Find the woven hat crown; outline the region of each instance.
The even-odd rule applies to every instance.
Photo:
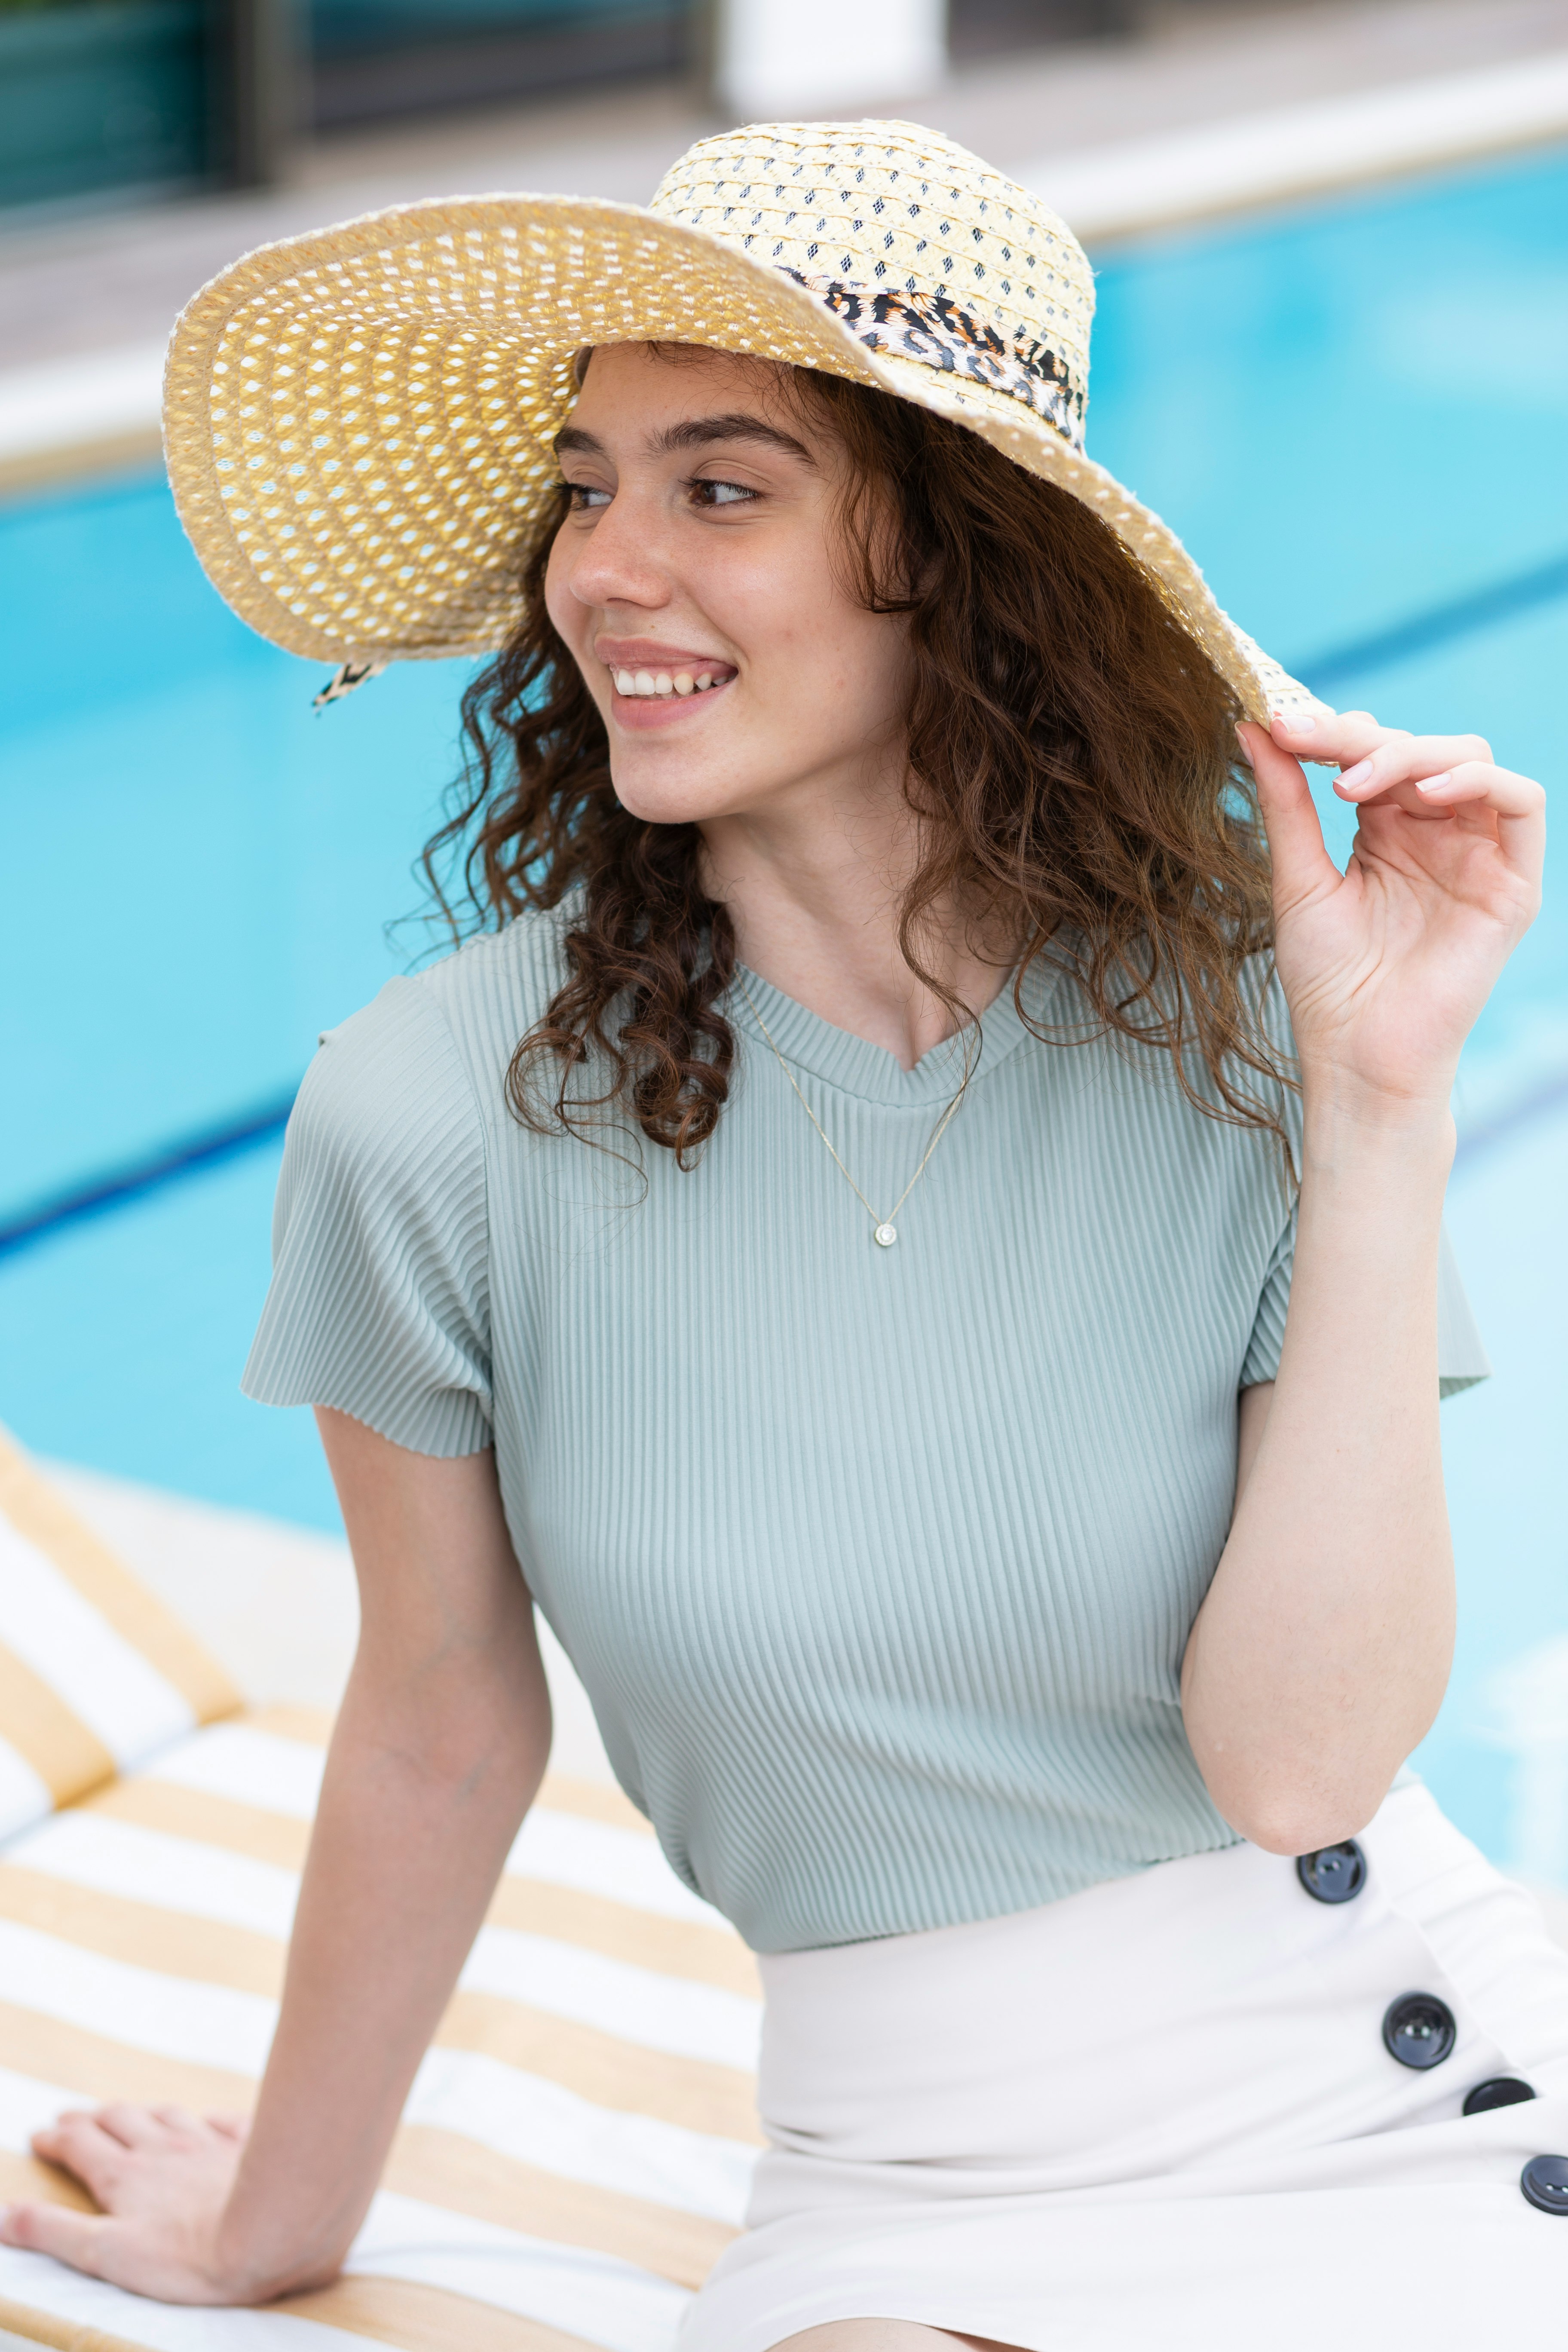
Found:
[[[394,660],[485,652],[503,643],[522,616],[523,570],[560,509],[554,441],[576,401],[584,347],[668,341],[836,374],[924,406],[1086,504],[1115,536],[1251,716],[1311,700],[1222,613],[1174,533],[1083,449],[1093,279],[1077,239],[1037,198],[936,132],[894,122],[761,125],[700,142],[674,165],[647,209],[578,197],[509,194],[418,202],[263,247],[231,265],[193,299],[175,326],[165,373],[165,452],[179,512],[205,570],[236,611],[273,642],[363,675]]]
[[[1036,197],[950,140],[913,123],[880,122],[759,125],[697,142],[667,173],[649,207],[658,215],[714,236],[806,286],[872,351],[956,373],[1023,402],[1078,449],[1083,446],[1094,291],[1088,260],[1071,231]]]

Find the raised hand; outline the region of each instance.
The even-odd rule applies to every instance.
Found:
[[[1254,769],[1273,863],[1278,963],[1308,1089],[1331,1084],[1378,1108],[1446,1104],[1459,1051],[1507,958],[1538,909],[1544,845],[1544,793],[1538,783],[1494,765],[1489,745],[1478,736],[1417,736],[1381,726],[1366,712],[1352,712],[1300,724],[1243,725],[1237,731]],[[1329,856],[1300,761],[1340,767],[1336,793],[1358,807],[1360,826],[1343,875]]]
[[[163,2300],[215,2305],[246,2301],[243,2283],[227,2274],[221,2256],[220,2227],[247,2131],[243,2118],[199,2118],[174,2105],[152,2108],[118,2102],[92,2111],[69,2111],[33,2137],[33,2152],[75,2176],[102,2210],[91,2214],[47,2200],[12,2205],[0,2219],[0,2242],[46,2253],[121,2287]]]

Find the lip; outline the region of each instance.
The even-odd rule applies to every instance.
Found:
[[[636,638],[620,639],[606,635],[595,639],[592,651],[605,669],[611,684],[611,713],[616,724],[628,731],[650,731],[690,719],[699,708],[717,701],[739,674],[735,665],[721,657],[663,641]],[[653,697],[622,695],[615,684],[616,672],[622,670],[697,674],[724,670],[729,675],[701,692]]]
[[[594,642],[594,656],[610,671],[624,668],[674,672],[683,669],[694,673],[701,669],[735,671],[736,664],[706,651],[661,641],[639,639],[617,639],[605,635]]]

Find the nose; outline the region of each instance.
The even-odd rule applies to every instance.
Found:
[[[672,591],[669,571],[664,559],[660,514],[657,500],[638,498],[630,486],[623,486],[597,514],[592,530],[571,536],[564,546],[566,583],[578,603],[595,610],[629,606],[644,612],[657,612],[669,602]]]

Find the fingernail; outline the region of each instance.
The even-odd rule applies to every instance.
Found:
[[[1294,717],[1282,713],[1275,714],[1273,723],[1285,731],[1296,736],[1310,737],[1317,732],[1317,721],[1310,716]]]
[[[1342,772],[1339,781],[1342,789],[1351,789],[1364,782],[1372,772],[1370,761],[1363,759]]]
[[[1435,776],[1416,780],[1419,790],[1426,793],[1431,793],[1449,785],[1453,781],[1452,772],[1445,772]]]

